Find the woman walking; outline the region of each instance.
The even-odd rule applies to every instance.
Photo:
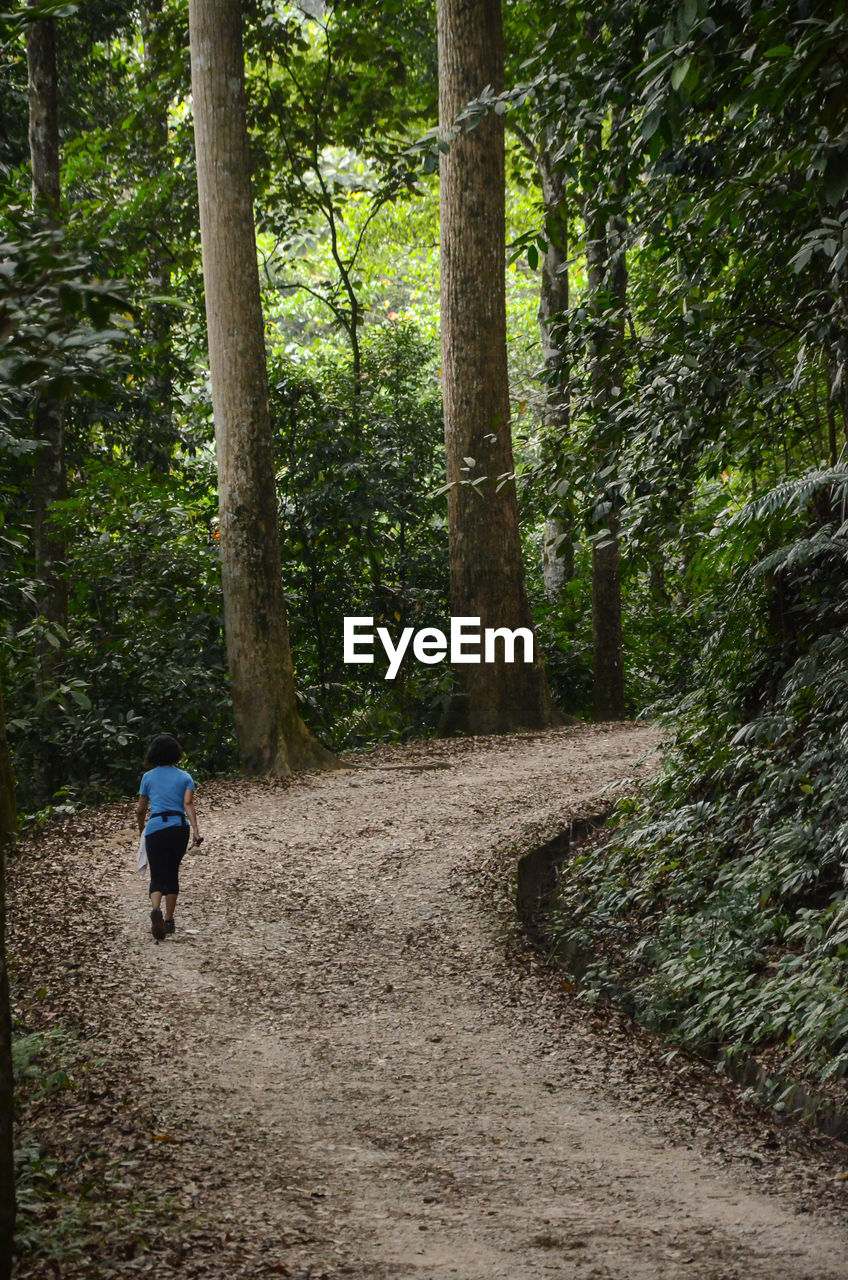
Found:
[[[158,941],[175,932],[174,915],[179,888],[179,867],[188,846],[190,831],[193,835],[192,847],[199,845],[200,839],[194,802],[195,784],[190,774],[177,766],[183,753],[181,746],[172,736],[165,734],[156,737],[149,746],[144,762],[146,770],[141,781],[136,811],[139,832],[144,834],[150,874],[151,930],[153,938]],[[165,901],[165,914],[161,910],[163,896]]]

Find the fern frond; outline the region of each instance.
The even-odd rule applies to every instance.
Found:
[[[747,504],[728,521],[731,527],[744,527],[753,523],[767,521],[779,515],[802,515],[814,497],[825,489],[829,489],[844,502],[848,499],[848,467],[837,467],[826,469],[813,469],[798,477],[785,481]]]
[[[751,578],[757,578],[778,571],[793,570],[808,566],[826,557],[836,557],[848,562],[848,539],[833,535],[830,529],[820,529],[810,537],[802,537],[773,551],[754,564],[749,571]]]

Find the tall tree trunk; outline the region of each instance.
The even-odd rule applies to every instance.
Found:
[[[559,142],[554,128],[547,126],[537,161],[542,185],[547,248],[542,263],[539,316],[540,336],[547,381],[544,413],[545,453],[553,462],[562,458],[570,423],[570,406],[567,363],[564,347],[569,301],[568,248],[568,227],[564,175],[553,159]],[[543,575],[547,597],[556,600],[573,576],[574,568],[573,550],[574,522],[573,512],[568,502],[559,500],[544,522]]]
[[[244,766],[249,771],[288,773],[293,769],[332,766],[335,758],[315,741],[298,715],[281,578],[279,533],[262,314],[250,182],[240,0],[189,0],[189,20],[200,223],[219,487],[220,534],[226,638],[236,729]]]
[[[67,550],[64,539],[50,524],[51,504],[66,497],[67,490],[64,439],[64,413],[62,401],[39,392],[34,408],[34,435],[40,445],[35,455],[33,487],[33,532],[36,574],[40,582],[39,608],[46,618],[63,626],[67,624],[68,591],[62,572]],[[28,73],[29,129],[33,206],[43,217],[48,226],[58,226],[60,207],[60,180],[55,19],[40,19],[29,23],[26,40]]]
[[[626,297],[626,265],[623,241],[624,224],[618,217],[609,219],[603,190],[597,187],[585,192],[584,221],[586,230],[587,282],[594,334],[589,354],[592,406],[596,421],[595,471],[601,475],[614,455],[606,420],[615,388],[620,387],[623,369],[624,309]],[[621,615],[619,517],[613,504],[599,526],[608,533],[593,545],[593,631],[595,716],[598,721],[622,719],[625,715],[623,651]],[[589,175],[598,174],[601,140],[600,126],[589,131],[584,147],[584,170]],[[613,501],[610,494],[599,491],[596,499],[606,505]]]
[[[148,440],[142,443],[154,467],[167,474],[170,470],[175,436],[172,426],[171,401],[173,388],[171,338],[171,314],[167,303],[151,301],[147,307],[146,336],[150,351],[151,373],[148,382]],[[143,44],[143,80],[147,97],[147,108],[144,113],[144,148],[151,173],[163,175],[169,170],[168,96],[160,90],[163,67],[162,0],[148,0],[141,8],[141,29]],[[171,287],[168,245],[158,238],[156,226],[148,251],[148,285],[152,294],[167,296]],[[154,207],[154,220],[162,201],[161,194]]]
[[[5,875],[6,857],[13,840],[16,824],[14,781],[6,736],[2,691],[0,687],[0,1280],[8,1280],[11,1274],[13,1233],[15,1217],[15,1189],[13,1147],[13,1081],[11,1051],[11,1020],[5,942]]]
[[[31,22],[28,27],[26,41],[28,76],[29,114],[29,138],[33,207],[45,210],[53,223],[58,222],[60,199],[60,179],[58,113],[58,87],[55,32],[55,20],[50,17]]]
[[[505,291],[504,137],[502,117],[491,113],[472,132],[459,134],[441,161],[441,308],[443,383],[448,482],[452,611],[455,616],[480,617],[482,627],[533,628],[523,573],[514,481],[502,482],[514,469],[510,429],[506,350]],[[441,130],[450,131],[458,111],[490,84],[497,93],[503,83],[503,43],[500,0],[437,0]],[[534,650],[534,662],[468,664],[456,671],[465,698],[464,715],[453,722],[475,734],[548,724],[552,713],[541,656]],[[480,479],[473,488],[459,482]]]

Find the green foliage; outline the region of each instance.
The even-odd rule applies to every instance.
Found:
[[[26,1080],[28,1090],[36,1095],[50,1094],[56,1090],[70,1087],[71,1081],[59,1062],[67,1042],[67,1036],[57,1028],[49,1031],[12,1036],[12,1065],[15,1084],[19,1087]]]
[[[398,680],[386,683],[381,665],[350,667],[343,663],[343,616],[368,616],[395,632],[406,626],[443,625],[447,614],[447,563],[444,502],[430,496],[443,477],[441,406],[431,351],[410,322],[388,322],[369,331],[364,347],[360,379],[355,378],[351,357],[324,358],[312,366],[272,364],[271,409],[277,443],[284,569],[296,674],[308,716],[340,746],[381,738],[414,735],[435,724],[446,689],[444,668],[404,669]]]
[[[634,711],[687,688],[711,608],[711,573],[720,592],[728,582],[724,538],[735,539],[722,515],[783,476],[839,458],[848,418],[846,379],[845,209],[838,207],[843,121],[836,107],[845,40],[844,5],[811,4],[803,14],[792,6],[696,3],[589,7],[565,1],[546,5],[540,17],[544,34],[503,100],[562,178],[570,254],[571,308],[560,324],[570,417],[568,430],[543,445],[538,475],[555,514],[565,485],[576,516],[577,538],[596,537],[614,511],[622,524],[627,693]],[[605,220],[618,248],[590,299],[583,282],[587,211]],[[623,330],[614,390],[600,399],[592,380],[593,354]],[[611,276],[625,253],[628,278],[625,308],[617,302]],[[559,210],[541,209],[535,230],[544,234]],[[595,131],[597,146],[587,156],[586,139]]]
[[[231,768],[234,760],[222,625],[219,568],[208,469],[198,466],[194,478],[143,476],[125,467],[91,465],[72,498],[57,506],[55,517],[69,544],[70,622],[67,634],[38,618],[5,640],[1,651],[10,706],[7,730],[18,768],[20,807],[30,810],[59,792],[63,801],[134,792],[145,741],[166,728],[186,743],[192,768],[201,776]],[[56,649],[55,678],[46,687],[41,673],[39,637],[46,635]]]
[[[843,799],[848,792],[846,693],[848,686],[847,529],[842,516],[848,473],[814,473],[779,487],[743,510],[734,525],[755,534],[728,600],[716,603],[714,636],[699,663],[696,686],[679,705],[665,771],[635,814],[623,815],[602,850],[578,858],[564,881],[559,910],[559,941],[600,952],[588,979],[590,990],[624,980],[639,1017],[690,1047],[737,1054],[778,1044],[790,1050],[792,1058],[830,1078],[848,1073],[848,830]]]
[[[525,543],[529,543],[527,583],[533,604],[533,617],[554,703],[569,714],[591,718],[593,699],[593,665],[591,619],[591,548],[585,543],[578,546],[573,575],[554,599],[545,594],[542,578],[542,555],[541,536],[530,540],[525,536]]]
[[[271,247],[266,256],[266,274],[280,292],[299,292],[319,300],[350,343],[357,377],[361,347],[359,333],[367,303],[363,303],[360,264],[365,244],[382,209],[416,192],[417,157],[408,150],[408,133],[435,105],[435,79],[427,74],[435,44],[429,4],[394,0],[380,13],[381,22],[389,22],[391,12],[401,21],[384,29],[380,58],[373,58],[373,14],[358,4],[331,3],[315,14],[293,6],[265,5],[262,21],[251,27],[247,44],[249,97],[259,162],[254,183],[261,194],[257,226]],[[304,279],[304,268],[320,241],[326,246],[330,270]]]
[[[32,449],[32,443],[27,441],[27,409],[35,392],[66,400],[79,387],[103,389],[110,374],[120,362],[119,349],[128,331],[115,323],[115,311],[128,307],[125,294],[115,282],[92,279],[91,260],[60,231],[39,229],[21,210],[6,211],[7,234],[0,242],[0,383],[6,391],[0,413],[0,449],[15,454]]]

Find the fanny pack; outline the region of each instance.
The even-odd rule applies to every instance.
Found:
[[[150,814],[150,819],[157,818],[167,819],[173,816],[181,818],[183,825],[188,825],[184,811],[161,811]]]

